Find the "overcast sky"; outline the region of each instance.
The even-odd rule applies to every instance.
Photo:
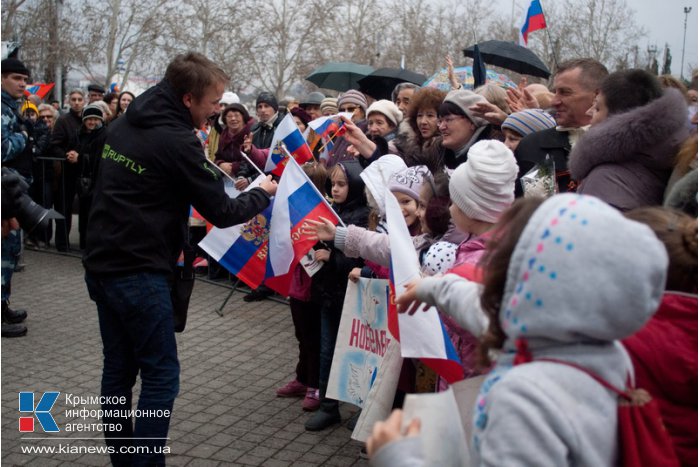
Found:
[[[627,4],[636,11],[636,22],[648,30],[648,37],[639,41],[640,50],[646,50],[647,45],[657,44],[659,51],[663,51],[664,43],[669,43],[672,58],[672,71],[674,75],[680,75],[683,44],[684,24],[684,7],[693,7],[687,18],[687,36],[685,50],[685,63],[698,64],[698,0],[627,0]],[[519,23],[524,7],[530,4],[530,0],[515,0],[515,21]],[[503,12],[510,14],[512,6],[512,0],[496,0]],[[547,4],[555,0],[541,0],[546,16]],[[684,70],[684,77],[689,78],[686,66]],[[660,52],[658,58],[661,66],[662,55]]]

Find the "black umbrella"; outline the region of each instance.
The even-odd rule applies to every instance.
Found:
[[[478,44],[479,50],[484,62],[523,74],[545,78],[549,78],[550,72],[548,68],[533,51],[527,48],[511,42],[495,40],[489,40]],[[463,49],[464,56],[473,58],[474,54],[474,45]]]
[[[474,80],[474,89],[485,84],[487,77],[486,68],[479,50],[479,46],[475,44],[474,48],[474,52],[473,63],[472,67]]]
[[[311,74],[306,77],[306,79],[321,88],[331,89],[344,92],[350,89],[358,89],[357,81],[372,72],[374,68],[367,65],[363,65],[351,62],[332,62],[326,64],[315,70]]]
[[[404,69],[396,68],[380,68],[371,73],[358,81],[361,91],[376,99],[391,99],[391,94],[396,85],[400,83],[407,82],[413,83],[419,86],[428,79],[425,75]]]

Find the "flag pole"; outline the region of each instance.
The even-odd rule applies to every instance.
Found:
[[[545,13],[544,8],[542,4],[542,0],[540,0],[540,4],[542,11],[542,16],[544,17],[546,26],[545,28],[547,32],[547,35],[551,53],[554,61],[555,67],[558,68],[558,62],[555,51],[553,47],[553,43],[552,41],[550,32]]]
[[[326,199],[326,197],[322,194],[320,192],[313,182],[309,178],[308,176],[299,165],[297,161],[293,158],[287,149],[283,144],[282,147],[287,156],[291,160],[286,164],[292,163],[296,165],[301,171],[315,192],[319,195],[323,202],[330,210],[335,216],[342,227],[346,227],[346,226],[340,217],[330,205]]]
[[[341,121],[341,124],[337,130],[328,138],[328,141],[323,144],[319,149],[319,153],[322,152],[325,147],[332,142],[334,137],[344,128],[345,124],[346,123]]]
[[[242,151],[240,153],[242,157],[244,157],[249,163],[259,174],[264,176],[265,175],[263,171]]]
[[[211,160],[209,158],[205,157],[206,161],[210,163],[212,165],[218,170],[225,176],[229,179],[235,183],[235,179],[232,177]]]

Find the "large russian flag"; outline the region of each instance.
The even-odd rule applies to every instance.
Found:
[[[283,171],[288,159],[285,152],[279,150],[278,145],[283,144],[294,159],[300,164],[313,159],[312,152],[298,127],[288,112],[277,127],[273,136],[268,157],[264,171],[280,176]]]
[[[272,204],[248,222],[227,228],[213,227],[199,244],[202,249],[229,271],[234,274],[248,286],[256,288],[263,282],[267,274],[267,256],[269,225],[272,209]],[[258,186],[265,177],[261,176],[250,184],[246,191]]]
[[[395,302],[396,292],[402,293],[408,283],[420,277],[420,269],[418,257],[398,202],[393,194],[387,189],[385,202],[387,223],[391,253],[390,278],[390,289],[391,297],[389,305],[388,328],[394,338],[400,342],[402,357],[419,358],[450,384],[463,379],[464,375],[460,360],[435,308],[431,308],[426,312],[420,312],[410,315],[404,313],[398,314]]]
[[[531,33],[537,30],[543,29],[547,27],[542,7],[539,0],[532,0],[528,8],[525,13],[522,27],[520,28],[519,35],[519,43],[523,46],[527,46],[529,33]]]
[[[297,163],[292,161],[282,175],[275,197],[270,206],[246,223],[223,229],[214,227],[199,244],[210,256],[250,287],[256,288],[263,283],[285,297],[288,294],[294,268],[301,258],[313,247],[316,242],[301,234],[301,227],[306,219],[318,220],[322,216],[336,223],[340,220]],[[248,189],[258,185],[264,177],[259,177]]]
[[[336,224],[340,222],[339,218],[296,161],[290,160],[280,179],[278,186],[272,211],[272,220],[270,226],[270,235],[269,254],[272,276],[281,276],[290,272],[299,261],[315,244],[317,240],[311,240],[306,236],[301,234],[301,227],[307,219],[318,220],[321,216]]]

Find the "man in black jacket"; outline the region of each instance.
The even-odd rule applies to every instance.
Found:
[[[88,226],[86,251],[83,259],[88,290],[97,307],[103,344],[104,364],[101,392],[106,425],[116,425],[105,433],[107,444],[116,448],[111,461],[116,465],[164,465],[163,446],[168,433],[170,412],[179,389],[179,371],[169,281],[185,241],[186,226],[190,205],[218,227],[232,226],[249,219],[268,206],[277,186],[270,178],[259,186],[231,200],[225,192],[221,175],[206,158],[195,132],[218,108],[219,100],[229,79],[223,71],[207,58],[196,52],[178,56],[169,64],[163,80],[132,101],[126,117],[118,119],[110,126],[98,170]],[[128,412],[131,408],[132,390],[139,371],[142,383],[135,421]],[[148,448],[149,453],[125,454],[119,452],[121,446],[133,446],[137,443]]]
[[[276,98],[271,92],[261,92],[256,99],[256,112],[259,121],[251,128],[252,138],[252,144],[259,149],[266,149],[270,147],[275,130],[285,115],[278,113],[278,103]]]
[[[55,207],[58,212],[65,215],[65,219],[56,220],[55,243],[56,249],[61,252],[68,252],[70,248],[69,241],[69,236],[72,225],[72,217],[68,199],[72,202],[74,195],[78,172],[71,168],[71,164],[67,162],[71,151],[73,142],[76,138],[82,125],[82,111],[85,105],[85,96],[83,90],[75,88],[69,92],[69,111],[58,118],[54,125],[48,150],[48,155],[58,159],[64,159],[65,161],[56,161],[56,175],[60,177],[58,184],[58,192],[55,198]]]

